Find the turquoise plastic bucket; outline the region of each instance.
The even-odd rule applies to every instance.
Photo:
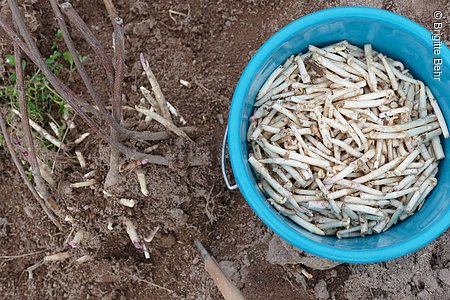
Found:
[[[449,183],[450,153],[450,141],[443,142],[447,158],[439,164],[438,185],[427,198],[426,202],[421,210],[382,234],[359,238],[341,239],[319,236],[306,231],[278,213],[268,202],[258,187],[253,173],[247,161],[248,153],[246,138],[249,117],[252,112],[256,94],[266,79],[275,68],[293,54],[304,52],[309,44],[323,46],[343,40],[361,46],[366,43],[371,43],[374,49],[403,62],[413,75],[429,86],[437,99],[448,123],[450,119],[450,109],[448,99],[450,84],[450,50],[442,43],[439,55],[433,54],[432,34],[418,24],[398,15],[383,10],[361,7],[341,7],[321,11],[308,15],[291,23],[272,36],[258,51],[248,64],[239,81],[232,100],[228,124],[228,145],[232,170],[238,186],[245,199],[261,220],[277,234],[295,246],[315,255],[338,261],[354,263],[364,263],[389,260],[417,250],[435,239],[450,226],[450,187]],[[433,61],[435,57],[442,58],[440,82],[433,79]]]

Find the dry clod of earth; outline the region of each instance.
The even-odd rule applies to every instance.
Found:
[[[337,262],[322,258],[309,254],[303,251],[296,248],[276,235],[274,235],[270,241],[266,257],[267,261],[272,264],[284,265],[291,264],[291,265],[300,264],[303,266],[316,270],[326,270],[334,268],[342,264],[342,263]]]

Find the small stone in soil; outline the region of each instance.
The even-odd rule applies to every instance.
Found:
[[[223,260],[225,261],[220,261],[219,264],[220,268],[222,269],[226,276],[230,278],[231,277],[238,272],[238,267],[236,263],[232,261]]]
[[[438,273],[438,278],[444,283],[450,286],[450,270],[448,269],[440,269]]]
[[[314,290],[318,300],[324,300],[329,299],[330,296],[328,291],[326,282],[323,280],[321,280],[315,285]]]

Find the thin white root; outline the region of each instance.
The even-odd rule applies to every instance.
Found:
[[[152,242],[152,241],[156,235],[160,228],[160,226],[157,226],[145,239],[144,237],[144,241],[148,243]]]
[[[313,278],[313,275],[308,272],[303,268],[301,268],[300,271],[302,274],[303,275],[309,280]]]
[[[174,116],[178,118],[179,118],[179,120],[182,125],[186,125],[187,123],[185,119],[180,115],[174,106],[167,101],[167,105],[170,113]]]
[[[146,115],[144,120],[148,125],[153,119],[150,115]],[[155,112],[155,111],[154,107],[152,107],[148,110],[151,112]]]
[[[58,137],[60,136],[58,135],[60,135],[58,126],[53,122],[51,121],[50,123],[49,121],[49,125],[54,134]]]
[[[74,225],[75,221],[73,217],[69,215],[66,215],[64,220],[72,225]]]
[[[440,140],[439,137],[435,137],[431,139],[432,146],[436,161],[437,160],[441,160],[445,158],[445,154]]]
[[[148,250],[148,249],[145,244],[141,245],[143,246],[143,250],[145,259],[149,259],[150,258],[150,254]]]
[[[153,145],[145,149],[144,148],[144,153],[150,153],[157,149],[158,149],[159,145],[160,144],[157,144]]]
[[[306,70],[304,63],[300,55],[297,55],[295,59],[296,63],[297,63],[300,75],[300,77],[303,83],[310,83],[311,81],[310,77]]]
[[[109,192],[105,190],[102,190],[103,195],[106,197],[112,197],[113,195]]]
[[[436,115],[441,128],[443,133],[444,138],[448,138],[450,136],[449,133],[447,125],[445,119],[439,106],[431,91],[427,86],[426,88],[426,92],[428,96],[428,99],[432,107],[434,112]]]
[[[120,204],[127,207],[133,208],[135,206],[136,202],[136,201],[132,199],[122,198],[119,200],[119,204]]]
[[[289,218],[296,223],[302,227],[310,231],[319,235],[325,235],[325,232],[316,226],[309,222],[304,220],[298,216],[296,215],[290,215]]]
[[[148,79],[152,87],[153,92],[154,92],[157,103],[162,116],[167,122],[172,123],[172,120],[168,109],[166,100],[164,96],[157,80],[151,69],[147,60],[145,60],[144,56],[141,52],[140,58],[141,64]]]
[[[38,163],[41,174],[43,178],[49,185],[53,187],[56,186],[56,183],[51,173],[51,171],[48,165],[46,164],[38,158],[37,159]]]
[[[143,249],[140,239],[137,233],[136,228],[132,221],[126,218],[123,218],[122,222],[126,227],[126,231],[132,243],[136,249]]]
[[[94,260],[93,259],[93,257],[89,255],[84,255],[82,256],[75,260],[77,261],[74,261],[78,264],[80,264],[90,261]]]
[[[141,192],[144,196],[148,196],[149,194],[149,190],[148,192],[146,178],[144,171],[140,169],[139,169],[137,170],[136,171],[137,177],[139,184]]]
[[[141,92],[145,98],[151,106],[152,108],[157,109],[158,109],[159,112],[159,107],[158,103],[154,97],[153,97],[148,89],[142,86],[141,85],[140,90]]]
[[[29,123],[31,127],[45,139],[52,144],[58,148],[62,149],[63,150],[68,150],[67,146],[63,143],[53,136],[47,131],[35,122],[30,119],[29,118]],[[21,118],[22,118],[20,112],[15,109],[10,110],[15,114]]]
[[[82,134],[76,139],[74,143],[77,144],[79,144],[83,142],[90,134],[91,133],[84,133]]]
[[[182,79],[179,80],[181,81],[179,81],[181,85],[186,86],[184,87],[191,88],[192,86],[193,85],[189,82]]]
[[[43,258],[43,261],[46,262],[62,261],[66,259],[71,257],[71,254],[68,252],[62,252],[51,255],[48,255]]]
[[[147,116],[151,118],[159,123],[177,135],[185,138],[191,140],[187,134],[182,130],[177,127],[172,123],[155,112],[150,111],[152,110],[147,109],[137,106],[135,106],[136,110],[143,113]]]
[[[85,177],[83,178],[89,179],[95,176],[97,171],[95,170],[91,170],[93,171],[90,171],[82,176]]]
[[[73,183],[69,186],[73,188],[78,188],[87,187],[91,186],[97,183],[98,182],[94,179],[89,179],[91,180],[87,180],[83,182]]]
[[[73,239],[67,244],[73,248],[79,247],[81,243],[87,234],[83,231],[82,230],[77,232],[76,232]]]
[[[83,170],[86,166],[86,162],[84,157],[81,151],[75,151],[76,156],[79,163],[82,169],[83,167]]]

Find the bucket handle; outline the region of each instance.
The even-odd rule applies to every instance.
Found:
[[[227,126],[225,130],[223,141],[221,156],[221,164],[222,174],[227,187],[230,190],[234,190],[238,188],[238,185],[236,184],[231,184],[231,180],[228,177],[226,167],[226,158],[227,146],[228,126]]]

